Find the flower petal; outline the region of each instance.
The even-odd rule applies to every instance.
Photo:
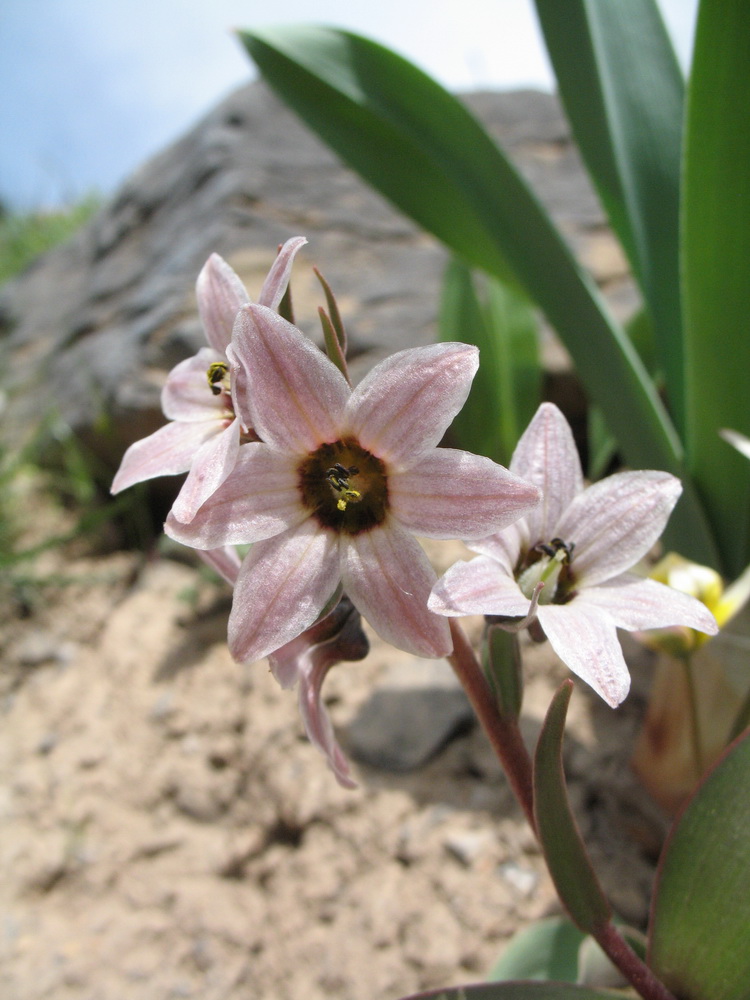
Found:
[[[348,427],[363,446],[398,469],[409,468],[438,443],[467,398],[478,364],[478,349],[456,342],[400,351],[376,366],[353,391],[347,409]]]
[[[198,308],[206,335],[210,345],[223,355],[230,341],[234,322],[241,307],[250,300],[243,283],[230,265],[217,254],[213,253],[205,264],[198,277],[196,284],[196,292]]]
[[[575,498],[554,529],[555,535],[576,546],[570,563],[577,587],[594,586],[632,567],[649,549],[660,536],[682,489],[680,481],[668,473],[656,471],[633,471],[615,474],[594,484]]]
[[[539,542],[549,542],[558,521],[575,496],[583,490],[584,484],[580,460],[572,433],[567,421],[561,412],[554,404],[546,402],[541,404],[531,422],[516,446],[510,465],[511,472],[537,485],[544,494],[541,503],[527,518],[529,545]]]
[[[393,645],[419,656],[440,657],[448,655],[453,648],[448,623],[427,609],[427,601],[436,576],[424,552],[413,537],[392,520],[384,525],[357,536],[341,538],[341,558],[343,587],[354,605],[384,639]]]
[[[222,485],[203,504],[189,523],[182,523],[171,512],[165,524],[165,532],[175,540],[197,549],[213,549],[227,545],[251,543],[272,537],[302,522],[309,515],[299,500],[295,462],[289,456],[281,455],[263,443],[250,443],[240,447],[234,468]]]
[[[414,533],[434,538],[478,539],[499,530],[521,517],[538,504],[540,497],[538,489],[490,460],[464,451],[438,448],[430,452],[409,470],[390,476],[388,481],[389,499],[392,512],[399,522]]]
[[[473,560],[456,562],[436,583],[428,601],[428,607],[434,612],[451,617],[475,614],[511,617],[524,617],[530,608],[530,601],[522,592],[511,575],[505,574],[496,561],[488,557],[481,556]]]
[[[652,580],[639,578],[630,574],[624,574],[599,586],[585,588],[575,599],[577,605],[595,607],[606,611],[617,627],[632,631],[673,626],[686,626],[711,635],[716,634],[718,627],[714,617],[706,606],[692,596]]]
[[[298,236],[288,239],[280,250],[265,280],[257,302],[276,311],[287,289],[294,259],[298,250],[308,242],[305,237]]]
[[[321,443],[334,441],[340,437],[341,420],[350,390],[345,378],[320,350],[293,326],[273,311],[263,306],[249,305],[240,310],[234,333],[233,354],[246,371],[248,386],[245,410],[252,416],[251,422],[262,439],[289,453],[303,454],[314,451]]]
[[[189,422],[171,421],[149,436],[133,443],[126,451],[111,487],[111,492],[115,494],[136,483],[160,476],[184,473],[190,468],[197,450],[208,440],[222,430],[221,422],[212,419],[199,422]]]
[[[340,575],[338,549],[335,535],[320,530],[310,518],[300,525],[282,534],[254,545],[244,562],[235,587],[233,604],[228,627],[228,641],[231,654],[240,662],[250,662],[261,658],[285,645],[311,625],[319,615],[338,584]]]
[[[467,547],[478,554],[488,556],[497,562],[506,575],[513,577],[523,545],[527,544],[528,532],[526,519],[522,518],[502,531],[478,540],[467,540]]]
[[[176,519],[184,523],[190,522],[203,504],[219,487],[226,479],[236,464],[240,443],[240,422],[235,418],[229,425],[204,443],[196,453],[186,480],[173,504],[171,512]]]
[[[568,604],[538,606],[539,621],[554,650],[567,667],[587,683],[612,707],[617,707],[626,697],[630,687],[630,677],[617,636],[615,624],[607,614],[599,609],[582,605],[575,599]]]
[[[348,762],[336,739],[328,712],[322,700],[322,684],[331,664],[323,660],[311,664],[309,669],[300,672],[299,705],[308,738],[324,755],[339,784],[350,789],[358,787],[352,777]]]
[[[227,546],[209,550],[196,550],[205,563],[221,576],[233,587],[237,578],[241,564],[241,560],[235,547]]]
[[[209,385],[207,377],[208,368],[214,362],[222,362],[225,356],[210,348],[202,348],[197,354],[179,363],[169,374],[161,393],[161,403],[164,414],[170,419],[185,421],[201,421],[229,416],[223,396],[213,394]]]

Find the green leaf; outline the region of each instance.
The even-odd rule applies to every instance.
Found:
[[[440,313],[440,340],[473,343],[480,348],[480,366],[467,401],[451,426],[451,435],[457,446],[484,455],[507,466],[518,439],[535,412],[541,398],[541,370],[538,353],[537,324],[534,312],[525,295],[516,289],[496,279],[473,276],[469,267],[456,258],[446,267]],[[482,287],[483,295],[477,293],[477,279]]]
[[[683,1000],[748,1000],[750,996],[750,798],[750,734],[746,733],[717,763],[694,794],[674,826],[664,850],[657,877],[650,932],[650,964],[657,975]]]
[[[560,686],[549,707],[538,742],[534,762],[534,804],[538,835],[549,870],[560,898],[575,924],[584,932],[594,934],[611,920],[611,911],[587,854],[568,801],[562,763],[562,745],[566,715],[573,685],[568,679]]]
[[[573,983],[577,981],[579,949],[586,936],[568,920],[561,917],[551,917],[536,922],[514,936],[488,975],[491,980],[525,979],[544,980],[556,980]]]
[[[689,467],[704,500],[729,576],[736,576],[750,560],[750,463],[717,437],[718,429],[725,427],[750,435],[750,408],[748,404],[748,379],[750,375],[750,337],[748,333],[748,262],[750,258],[750,128],[747,121],[750,104],[750,73],[747,66],[750,47],[750,4],[745,0],[701,3],[696,34],[694,57],[688,96],[683,213],[683,266],[686,354],[686,444]]]
[[[478,266],[504,281],[516,280],[546,314],[564,342],[593,401],[600,406],[632,466],[658,468],[682,475],[682,446],[633,346],[609,313],[591,277],[579,267],[557,229],[512,165],[462,104],[410,63],[379,45],[351,33],[321,27],[285,27],[259,30],[239,35],[266,80],[317,134],[377,189],[469,263]],[[697,496],[688,485],[672,519],[693,558],[713,564],[715,549]]]
[[[671,410],[678,428],[684,429],[683,347],[679,276],[679,194],[684,97],[684,81],[655,0],[630,0],[626,3],[609,3],[598,0],[535,0],[538,13],[564,105],[577,142],[612,225],[626,251],[653,318],[659,365],[665,376]]]
[[[523,698],[523,676],[521,655],[517,635],[509,632],[497,625],[490,625],[483,642],[483,669],[495,697],[500,714],[504,719],[517,720],[520,715]]]
[[[565,983],[541,982],[507,982],[505,983],[492,983],[445,989],[410,995],[402,1000],[618,1000],[622,1000],[623,996],[622,992],[612,992],[592,989]]]

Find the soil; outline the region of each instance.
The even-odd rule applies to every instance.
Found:
[[[79,543],[46,550],[25,568],[33,582],[13,580],[3,588],[0,760],[1,955],[0,995],[15,1000],[169,1000],[198,997],[202,1000],[394,1000],[418,989],[481,980],[513,933],[559,907],[537,846],[478,727],[454,740],[430,763],[408,775],[357,766],[358,789],[340,789],[319,753],[305,740],[293,693],[281,691],[263,663],[233,663],[225,644],[229,589],[177,558],[116,551],[97,556]],[[648,658],[634,653],[635,692],[616,713],[578,685],[573,698],[565,758],[571,799],[603,884],[618,913],[633,925],[645,924],[653,864],[664,829],[662,818],[637,785],[627,766],[649,672]],[[402,655],[374,638],[366,661],[336,668],[326,682],[326,698],[345,750],[348,725]],[[566,673],[546,645],[527,648],[524,735],[533,742],[554,689]],[[440,570],[451,562],[456,550],[432,543],[428,551]]]

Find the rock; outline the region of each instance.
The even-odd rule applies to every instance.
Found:
[[[293,283],[298,322],[317,336],[316,307],[323,300],[310,266],[317,263],[338,295],[350,334],[356,377],[390,351],[434,340],[444,251],[346,169],[260,82],[233,93],[177,142],[145,164],[69,243],[50,252],[0,291],[0,331],[4,352],[2,388],[7,397],[0,442],[16,448],[40,431],[52,414],[71,428],[113,470],[127,445],[163,424],[158,392],[169,369],[204,343],[194,301],[194,280],[212,250],[227,258],[256,296],[279,243],[294,234],[305,234],[310,242],[297,263]],[[532,92],[475,94],[464,99],[509,151],[580,254],[619,298],[628,279],[581,166],[555,97]]]
[[[427,762],[451,739],[468,731],[475,723],[473,711],[450,666],[443,660],[423,660],[414,657],[396,662],[362,707],[350,726],[348,736],[352,755],[363,763],[395,772],[411,771]]]

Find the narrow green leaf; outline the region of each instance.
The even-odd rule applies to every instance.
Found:
[[[323,332],[326,351],[329,358],[351,384],[346,361],[342,348],[340,340],[331,320],[323,308],[319,307],[318,311]]]
[[[402,1000],[618,1000],[622,1000],[622,992],[603,991],[565,983],[545,982],[507,982],[505,983],[491,983],[443,989],[410,995]]]
[[[329,314],[332,327],[335,331],[340,347],[341,354],[346,358],[348,343],[345,329],[338,305],[337,301],[327,281],[316,266],[313,270],[324,291]]]
[[[626,3],[610,3],[599,0],[536,0],[537,10],[571,128],[612,224],[626,251],[654,320],[659,365],[665,376],[669,403],[678,429],[684,429],[683,345],[679,277],[679,194],[684,97],[684,81],[655,0],[630,0]]]
[[[723,757],[703,781],[676,822],[665,847],[658,872],[650,930],[650,964],[658,976],[683,1000],[748,1000],[750,996],[750,793],[750,734],[746,733]]]
[[[683,266],[686,354],[687,455],[689,467],[701,493],[730,576],[736,576],[750,560],[750,463],[717,437],[718,429],[725,427],[750,435],[750,408],[748,404],[748,379],[750,375],[750,336],[748,332],[748,262],[750,258],[750,75],[747,64],[750,50],[750,4],[745,0],[725,0],[700,4],[688,100],[683,211]]]
[[[480,348],[480,367],[467,400],[451,427],[451,435],[457,446],[485,455],[507,466],[518,439],[533,415],[541,399],[541,369],[538,355],[536,318],[525,294],[495,279],[481,276],[484,295],[480,298],[470,268],[458,259],[453,259],[446,269],[441,300],[439,329],[441,340],[473,343]]]
[[[586,936],[566,918],[550,917],[536,922],[514,936],[490,972],[489,978],[498,981],[513,979],[554,980],[572,983],[577,982],[579,949]]]
[[[556,228],[513,166],[462,104],[422,72],[384,47],[348,32],[318,27],[287,27],[258,30],[239,35],[267,82],[328,144],[378,190],[467,261],[504,280],[516,280],[542,309],[562,338],[593,401],[601,407],[630,464],[682,473],[682,446],[633,346],[609,313],[590,276],[579,267]],[[688,485],[673,518],[693,558],[713,564],[716,552],[697,496]]]
[[[573,685],[568,679],[560,686],[549,707],[538,742],[534,762],[534,804],[538,835],[549,870],[560,898],[575,924],[584,932],[593,934],[610,921],[611,911],[587,854],[568,801],[562,762],[562,745],[566,715]]]
[[[517,635],[511,633],[496,625],[489,625],[483,644],[483,669],[496,699],[501,716],[506,719],[517,720],[520,715],[523,697],[523,675],[521,658]]]

